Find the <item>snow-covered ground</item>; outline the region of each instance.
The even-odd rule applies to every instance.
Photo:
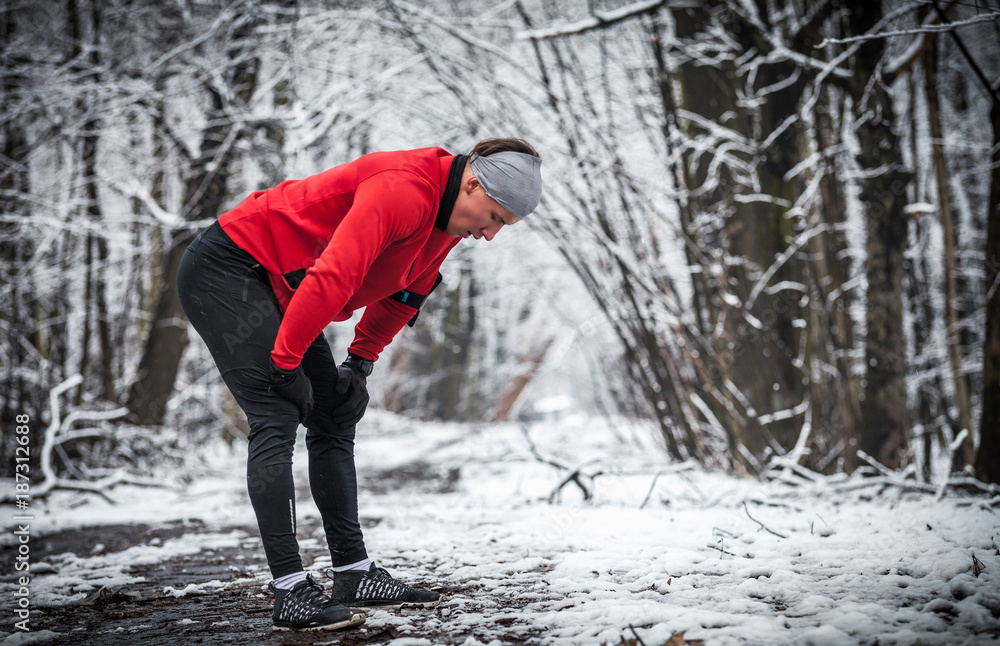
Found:
[[[417,466],[442,476],[361,494],[362,517],[380,520],[365,533],[371,555],[399,576],[452,589],[435,620],[455,626],[478,625],[477,634],[502,638],[513,620],[536,627],[542,644],[615,644],[638,635],[647,646],[664,643],[677,631],[710,645],[778,644],[1000,644],[1000,523],[990,498],[912,493],[845,480],[798,486],[707,473],[690,465],[668,465],[651,429],[627,422],[576,416],[522,425],[423,424],[377,411],[369,414],[359,431],[357,454],[361,476]],[[111,492],[117,503],[61,492],[36,512],[33,531],[42,532],[95,523],[158,523],[180,519],[204,521],[210,530],[110,554],[58,555],[33,564],[33,602],[48,605],[82,597],[100,585],[128,585],[128,566],[226,546],[244,546],[261,582],[267,579],[256,537],[233,528],[254,524],[244,489],[243,451],[207,447],[202,475],[181,491],[119,488]],[[371,612],[368,625],[393,625],[399,646],[430,644],[407,614]],[[187,588],[173,586],[166,594],[208,593],[228,583],[192,580]],[[304,445],[299,444],[297,466],[300,485],[306,483]],[[590,497],[573,481],[554,494],[561,482],[578,470]],[[317,515],[310,501],[299,501],[300,518]],[[322,536],[302,536],[303,546],[322,545]],[[14,590],[8,582],[0,591],[8,599]],[[477,590],[475,602],[462,591]],[[0,508],[5,519],[16,512]]]

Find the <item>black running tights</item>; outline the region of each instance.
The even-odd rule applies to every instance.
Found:
[[[207,345],[225,382],[248,418],[250,429],[247,466],[247,485],[270,571],[274,578],[303,570],[295,530],[295,493],[292,471],[292,457],[299,420],[296,406],[270,388],[270,354],[281,320],[278,302],[264,272],[252,256],[238,248],[217,223],[202,232],[187,249],[180,264],[177,279],[179,299],[188,318]],[[320,511],[334,566],[353,563],[367,557],[358,517],[357,488],[354,454],[355,426],[340,427],[330,419],[330,396],[334,391],[338,369],[329,345],[321,332],[307,350],[301,364],[312,385],[315,401],[311,414],[304,422],[309,463],[309,480],[313,499]]]

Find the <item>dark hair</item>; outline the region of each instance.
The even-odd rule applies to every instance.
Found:
[[[519,138],[489,138],[481,141],[476,144],[470,153],[470,157],[485,157],[497,153],[510,151],[528,154],[534,157],[540,157],[536,150],[524,140]]]

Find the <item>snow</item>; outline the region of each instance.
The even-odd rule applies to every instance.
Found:
[[[35,644],[48,643],[59,637],[59,633],[45,630],[28,632],[16,632],[9,635],[0,642],[5,646],[18,646],[28,644]]]
[[[454,631],[476,628],[467,643],[503,643],[503,636],[518,627],[537,628],[541,644],[617,644],[634,629],[646,645],[663,644],[677,631],[714,646],[745,644],[1000,644],[1000,524],[989,499],[884,490],[845,476],[796,485],[739,478],[667,462],[651,426],[623,420],[569,415],[521,425],[430,424],[372,411],[358,430],[357,459],[361,475],[419,462],[443,473],[459,469],[457,486],[444,494],[412,484],[386,495],[361,491],[362,517],[381,520],[365,532],[370,553],[380,564],[406,580],[448,587],[433,623]],[[253,521],[244,488],[242,449],[206,450],[207,474],[184,491],[156,492],[156,505],[149,505],[150,490],[123,486],[111,492],[117,504],[62,491],[53,495],[32,530],[40,532],[101,522],[202,521],[198,532],[109,554],[52,554],[32,581],[32,604],[66,603],[102,586],[121,587],[135,580],[127,568],[221,547],[242,546],[261,583],[268,580],[257,538],[233,527]],[[367,625],[394,627],[397,645],[433,644],[414,624],[413,614],[373,611]],[[229,584],[210,579],[163,590],[173,596],[208,595]],[[574,483],[554,492],[568,472],[536,458],[579,470],[590,498]],[[304,445],[299,444],[296,467],[300,484],[306,481]],[[318,514],[309,501],[299,501],[300,519]],[[2,643],[29,643],[30,636],[14,633]],[[320,557],[310,568],[320,570],[330,562]],[[977,577],[973,571],[973,555],[983,566]],[[317,537],[302,537],[302,545],[315,545]],[[5,578],[0,595],[13,590]]]
[[[171,596],[176,598],[194,595],[205,595],[210,593],[204,589],[206,586],[218,589],[226,587],[226,584],[218,580],[213,580],[205,583],[191,583],[180,589],[176,589],[171,586],[165,586],[163,590],[164,595]]]

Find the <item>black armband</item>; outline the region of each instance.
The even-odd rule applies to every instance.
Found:
[[[414,326],[419,315],[420,309],[426,299],[442,281],[442,275],[438,272],[435,282],[430,291],[426,294],[420,294],[406,290],[401,290],[391,295],[391,298],[417,310],[407,324],[410,328]]]

